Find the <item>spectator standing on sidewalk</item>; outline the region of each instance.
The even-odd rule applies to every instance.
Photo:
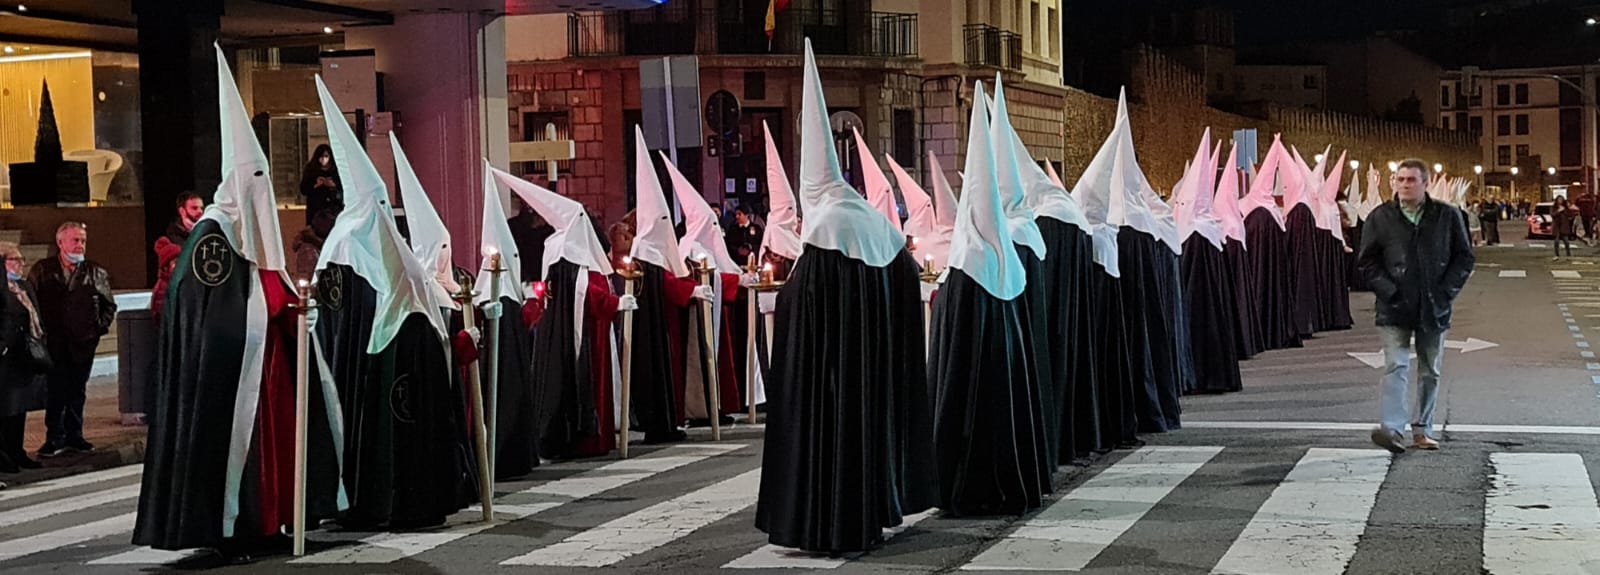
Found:
[[[46,336],[33,288],[23,276],[25,262],[17,246],[9,242],[0,242],[0,257],[4,258],[6,277],[0,293],[0,472],[14,473],[22,469],[36,469],[41,465],[29,457],[24,446],[24,437],[27,412],[45,408],[46,379],[50,361],[46,345]]]
[[[150,308],[155,318],[159,321],[161,311],[165,303],[166,290],[173,270],[187,240],[191,229],[204,213],[204,202],[199,196],[191,192],[185,192],[179,196],[176,205],[176,215],[163,236],[157,239],[153,248],[158,260],[157,279],[153,288]]]
[[[1475,258],[1461,211],[1431,199],[1424,193],[1429,177],[1427,165],[1422,160],[1407,159],[1390,178],[1395,197],[1372,212],[1363,228],[1358,264],[1376,296],[1376,324],[1381,334],[1386,369],[1381,379],[1380,426],[1371,432],[1373,442],[1395,453],[1403,453],[1402,434],[1411,413],[1408,403],[1410,359],[1414,343],[1420,370],[1417,417],[1411,420],[1414,446],[1419,449],[1436,450],[1439,444],[1430,437],[1446,333],[1450,325],[1453,303],[1473,269]]]
[[[49,344],[52,367],[48,377],[46,420],[47,436],[39,451],[40,457],[51,457],[71,451],[88,452],[95,448],[83,438],[83,411],[86,389],[99,339],[108,332],[116,313],[116,304],[110,288],[109,275],[103,267],[86,259],[87,231],[85,224],[66,221],[56,231],[57,254],[36,263],[29,272],[29,279],[39,296],[38,302]]]
[[[1481,204],[1482,209],[1480,215],[1483,231],[1483,238],[1486,245],[1497,245],[1500,241],[1498,226],[1502,215],[1502,204],[1498,202],[1487,202]]]

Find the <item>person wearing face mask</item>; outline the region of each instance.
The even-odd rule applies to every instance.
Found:
[[[153,289],[150,308],[155,318],[159,321],[166,298],[167,287],[174,268],[192,229],[204,212],[204,202],[197,194],[186,192],[179,196],[176,205],[176,216],[164,235],[155,241],[154,250],[158,258],[157,279]]]
[[[23,444],[27,411],[44,409],[45,375],[49,366],[48,353],[45,349],[45,333],[33,289],[23,277],[24,260],[17,245],[0,241],[0,258],[4,258],[6,278],[0,293],[0,472],[12,473],[24,469],[36,469],[41,465],[28,456]]]
[[[38,302],[45,332],[50,334],[48,347],[52,366],[49,374],[46,421],[47,437],[39,451],[40,457],[52,457],[72,452],[91,452],[95,447],[83,438],[83,411],[86,385],[100,338],[107,333],[115,317],[117,307],[110,288],[109,274],[102,266],[85,258],[88,228],[80,222],[65,222],[56,231],[57,254],[34,264],[27,277],[39,295]]]
[[[332,149],[328,144],[321,144],[315,150],[310,161],[305,166],[300,184],[300,191],[306,204],[307,221],[311,221],[320,211],[331,210],[336,216],[343,208],[343,190],[337,168],[333,158]]]

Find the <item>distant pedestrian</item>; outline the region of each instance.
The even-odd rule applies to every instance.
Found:
[[[1480,215],[1484,237],[1484,243],[1487,245],[1497,245],[1500,241],[1498,225],[1501,219],[1502,204],[1495,202],[1482,203],[1482,209]]]
[[[42,318],[33,288],[23,276],[25,262],[17,245],[0,241],[0,257],[4,258],[6,277],[0,293],[0,472],[16,472],[22,469],[36,469],[41,465],[29,457],[24,445],[27,412],[45,408],[46,381],[50,360]]]
[[[1572,205],[1566,197],[1559,197],[1552,208],[1553,230],[1553,244],[1556,258],[1561,257],[1562,247],[1566,247],[1566,255],[1571,258],[1571,240],[1576,237],[1576,222],[1581,219],[1581,210]]]
[[[300,186],[300,191],[305,203],[308,222],[318,213],[324,211],[331,211],[336,215],[343,210],[342,188],[336,164],[333,158],[331,147],[326,144],[320,144],[314,151],[312,157],[303,170]]]
[[[52,368],[49,375],[46,417],[47,439],[39,450],[40,457],[51,457],[71,451],[88,452],[95,448],[83,438],[83,411],[86,387],[100,338],[108,332],[114,320],[117,307],[110,288],[109,275],[103,267],[86,259],[87,229],[83,223],[67,222],[59,226],[56,233],[57,254],[36,263],[28,276],[39,297],[39,308],[48,337]]]
[[[1461,211],[1429,198],[1425,192],[1429,177],[1428,167],[1422,160],[1407,159],[1390,178],[1395,199],[1373,210],[1363,228],[1358,264],[1376,296],[1376,319],[1383,345],[1386,369],[1381,379],[1380,426],[1371,432],[1373,442],[1395,453],[1403,453],[1402,434],[1411,413],[1408,404],[1410,359],[1414,342],[1420,370],[1417,416],[1411,420],[1414,446],[1420,449],[1438,449],[1438,443],[1430,437],[1446,332],[1450,326],[1453,303],[1471,273],[1475,259]]]

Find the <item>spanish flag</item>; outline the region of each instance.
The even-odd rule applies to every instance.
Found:
[[[787,8],[789,3],[789,0],[769,0],[769,6],[766,14],[764,30],[769,41],[769,50],[770,50],[776,27],[776,19],[777,13]]]

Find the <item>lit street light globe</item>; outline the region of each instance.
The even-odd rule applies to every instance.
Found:
[[[1398,162],[1390,161],[1388,164],[1389,171],[1392,173],[1397,171],[1398,167]]]
[[[1483,166],[1481,165],[1475,165],[1474,168],[1474,173],[1480,175],[1483,173]]]
[[[1357,160],[1350,160],[1349,164],[1352,170],[1359,170],[1360,162]]]
[[[1514,176],[1518,175],[1520,171],[1519,167],[1514,166],[1510,168],[1510,173]]]
[[[1550,175],[1555,175],[1557,170],[1556,169],[1556,168],[1552,166],[1547,169],[1547,173]]]
[[[1441,173],[1443,170],[1443,165],[1440,163],[1435,163],[1433,166],[1434,171],[1437,173]]]

